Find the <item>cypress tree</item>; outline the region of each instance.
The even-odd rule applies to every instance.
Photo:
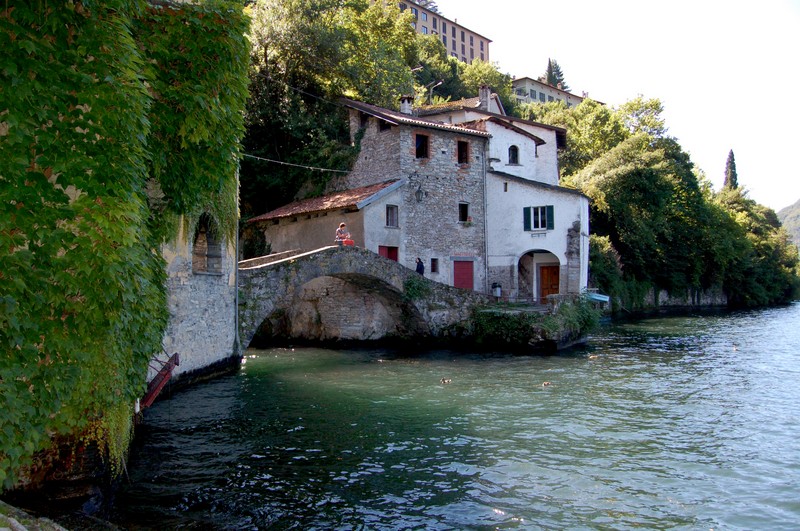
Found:
[[[725,176],[723,186],[723,188],[736,189],[738,188],[738,180],[734,155],[733,150],[730,150],[727,158],[725,170]]]

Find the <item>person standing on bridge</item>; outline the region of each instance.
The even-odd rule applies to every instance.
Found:
[[[350,233],[346,230],[346,225],[343,221],[339,226],[336,231],[335,240],[336,243],[341,246],[345,240],[349,240],[351,238]]]
[[[423,261],[418,257],[416,260],[416,272],[424,276],[425,268]]]

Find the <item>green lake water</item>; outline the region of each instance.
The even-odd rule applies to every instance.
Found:
[[[587,348],[549,357],[433,351],[282,349],[248,351],[241,371],[173,395],[148,409],[128,466],[129,479],[116,496],[114,522],[129,529],[788,529],[800,529],[800,304],[787,307],[722,315],[660,318],[605,326],[592,336]]]

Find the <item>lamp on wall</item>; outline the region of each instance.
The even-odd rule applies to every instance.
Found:
[[[418,202],[421,202],[423,198],[427,195],[427,192],[423,191],[421,185],[422,184],[419,184],[417,189],[414,194]]]

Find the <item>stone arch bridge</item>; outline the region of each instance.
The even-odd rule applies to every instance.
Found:
[[[457,335],[468,322],[473,307],[489,303],[488,297],[479,293],[455,288],[421,277],[413,270],[361,248],[332,246],[305,253],[287,252],[244,261],[239,263],[239,327],[242,346],[247,347],[258,332],[272,336],[314,340],[374,340],[386,338],[433,338]]]

